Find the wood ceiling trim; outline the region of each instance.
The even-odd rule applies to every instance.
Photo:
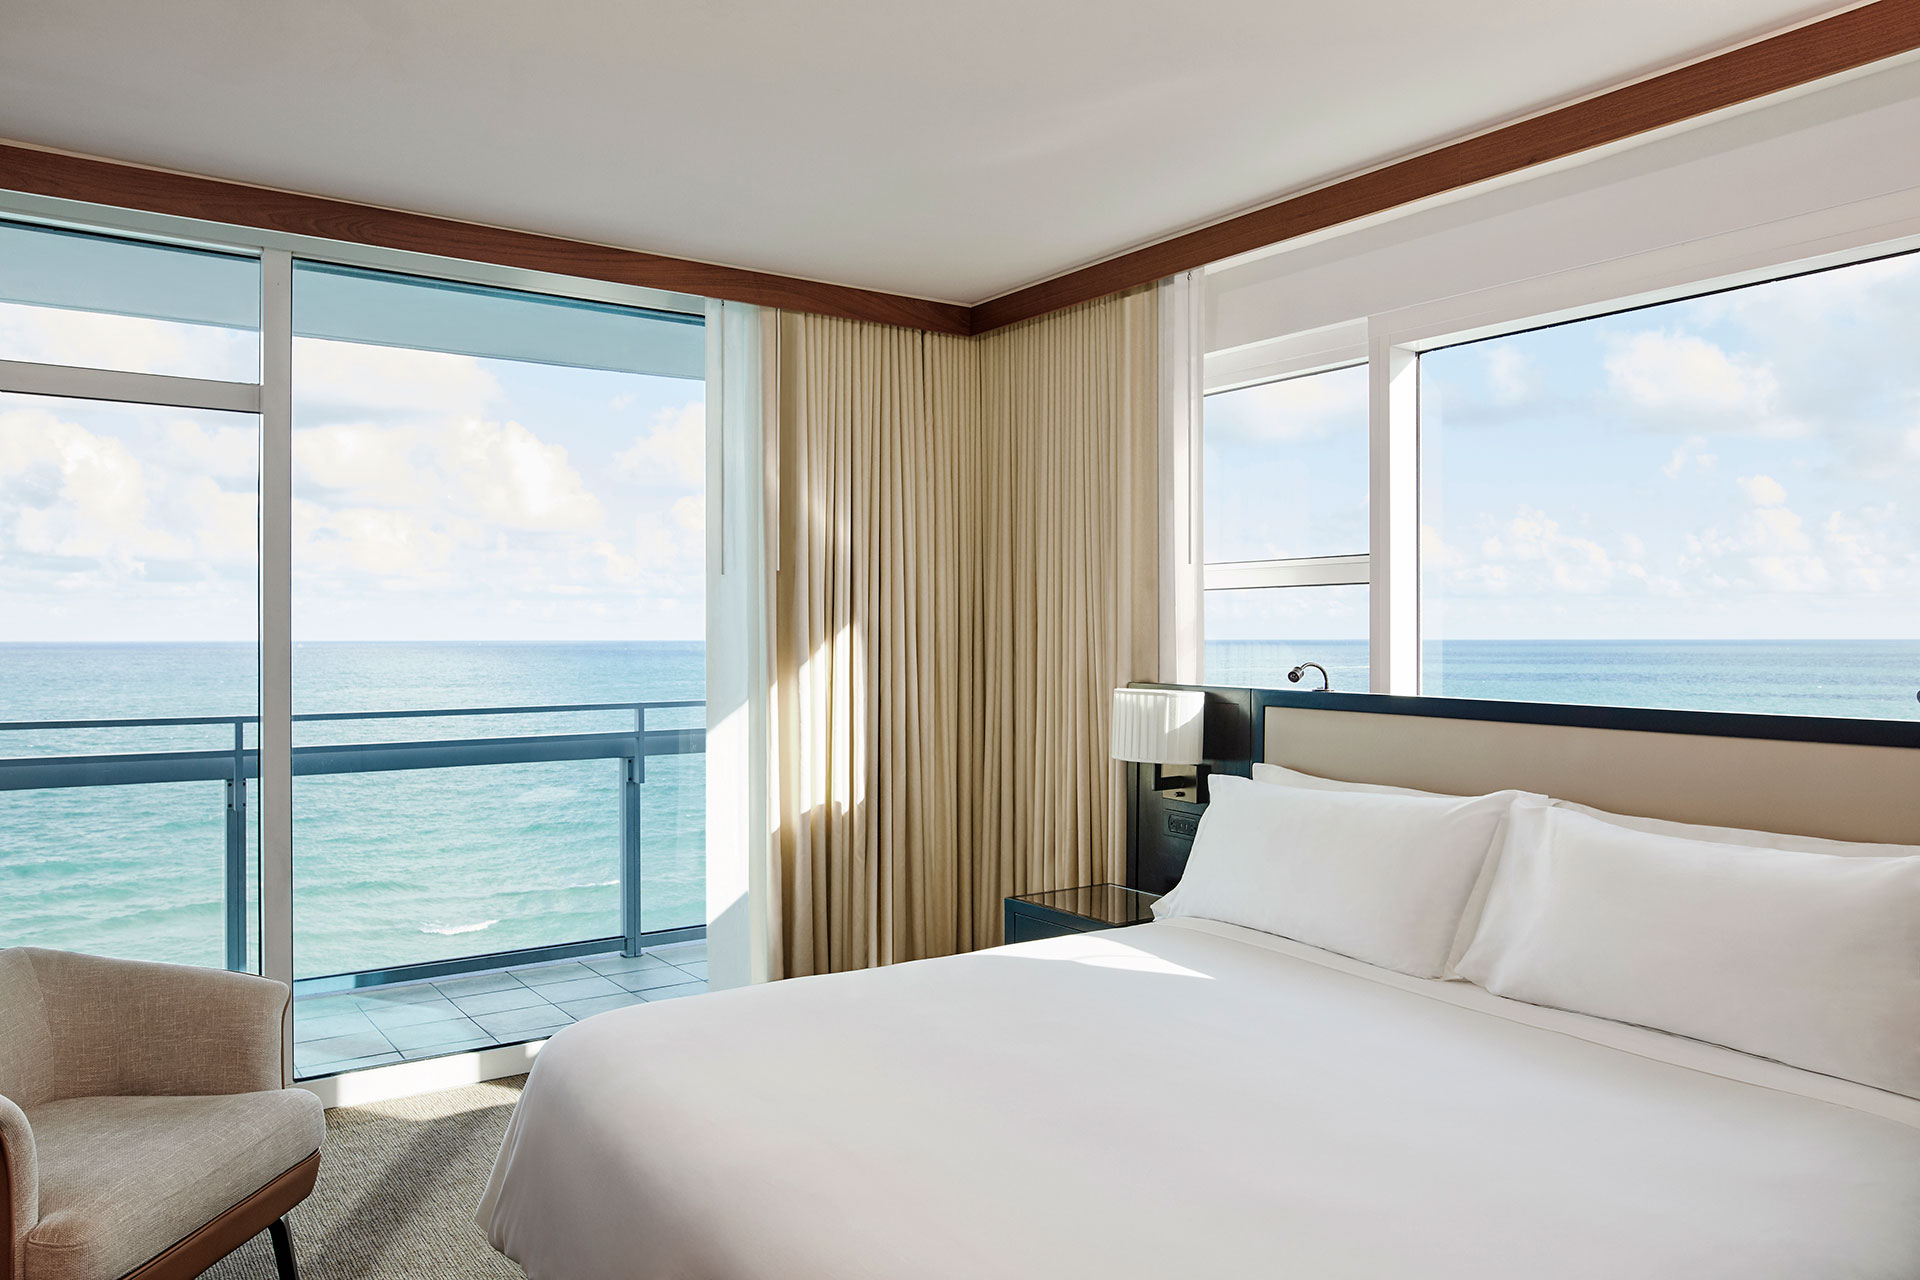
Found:
[[[973,306],[972,331],[978,334],[1469,185],[1513,173],[1861,67],[1920,48],[1920,0],[1879,0],[1653,77],[1109,259]]]
[[[231,182],[0,143],[0,188],[45,196],[334,240],[953,334],[970,333],[970,311],[963,306],[704,263]]]

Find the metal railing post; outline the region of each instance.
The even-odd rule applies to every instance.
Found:
[[[641,954],[642,916],[641,789],[645,779],[645,707],[636,707],[632,752],[624,759],[620,812],[621,836],[621,890],[623,933],[625,937],[624,955],[631,957]]]
[[[227,970],[248,972],[247,904],[246,899],[247,807],[245,762],[244,719],[235,719],[231,777],[227,780],[225,843],[225,962]]]

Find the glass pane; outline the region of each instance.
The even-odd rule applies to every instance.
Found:
[[[678,739],[656,731],[704,728],[704,340],[700,326],[636,311],[296,265],[294,412],[295,969],[309,983],[296,1005],[296,1062],[303,1075],[528,1038],[634,994],[616,981],[629,846],[637,851],[642,928],[704,924],[704,760],[700,735]],[[381,999],[420,1001],[448,1017],[436,1038],[395,1026]],[[386,972],[433,961],[490,972],[461,978],[444,971]],[[599,942],[588,969],[550,949]],[[659,356],[691,377],[634,371]],[[524,994],[543,977],[557,979],[539,1000]]]
[[[1369,421],[1367,368],[1355,366],[1207,396],[1204,402],[1204,549],[1209,563],[1356,554],[1368,551]]]
[[[703,318],[679,313],[639,311],[633,308],[326,264],[299,262],[293,321],[296,335],[454,354],[690,379],[704,379],[706,350]]]
[[[258,381],[260,277],[256,258],[0,220],[0,359],[239,382]]]
[[[1364,693],[1369,687],[1369,587],[1361,585],[1218,590],[1205,591],[1204,683],[1215,685],[1279,689],[1319,689],[1321,682],[1317,672],[1306,671],[1298,685],[1287,681],[1287,673],[1300,663],[1317,662],[1327,670],[1333,690]]]
[[[1615,705],[1884,718],[1920,718],[1920,515],[1910,498],[1920,480],[1920,367],[1910,357],[1920,310],[1920,258],[1903,256],[1432,352],[1421,358],[1424,688],[1430,694]]]
[[[256,417],[0,394],[0,722],[0,940],[134,958],[222,966],[257,967],[257,783],[251,775],[258,699],[256,552],[258,425]]]

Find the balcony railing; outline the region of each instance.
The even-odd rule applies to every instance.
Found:
[[[696,728],[648,728],[647,712],[702,707],[694,700],[329,713],[292,716],[295,723],[408,720],[620,712],[632,714],[631,730],[309,745],[292,749],[292,774],[297,777],[497,765],[606,760],[622,761],[619,797],[621,935],[306,979],[295,985],[308,990],[372,985],[609,952],[638,956],[643,946],[705,935],[703,926],[644,932],[641,911],[641,792],[648,757],[704,753],[706,731]],[[247,731],[258,717],[215,716],[0,722],[0,732],[232,727],[231,748],[0,758],[0,791],[220,781],[226,783],[224,889],[225,964],[236,971],[248,968],[247,851],[249,786],[260,778],[258,750],[247,745]]]

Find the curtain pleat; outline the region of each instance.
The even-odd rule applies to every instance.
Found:
[[[798,314],[781,314],[769,360],[777,381],[776,711],[779,838],[770,927],[776,977],[831,972],[967,950],[999,941],[1004,895],[1125,877],[1122,777],[1106,753],[1111,688],[1157,673],[1155,295],[1149,290],[1110,298],[974,340]]]

